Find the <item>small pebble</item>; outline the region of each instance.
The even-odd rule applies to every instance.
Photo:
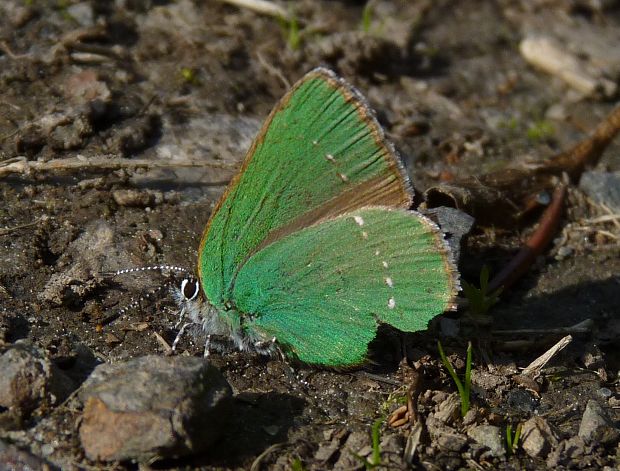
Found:
[[[489,425],[481,425],[471,428],[467,431],[467,435],[475,441],[489,449],[492,456],[499,457],[505,456],[506,451],[504,445],[504,441],[502,431],[500,427]]]
[[[619,438],[620,434],[618,429],[611,420],[606,410],[596,401],[591,399],[587,404],[579,428],[578,436],[587,443],[590,442],[611,443]]]
[[[543,457],[549,453],[553,447],[557,446],[558,441],[548,422],[544,418],[535,416],[526,421],[523,425],[521,433],[521,446],[528,455],[534,458],[539,458]]]
[[[573,254],[573,249],[567,246],[563,246],[558,249],[556,256],[556,260],[562,260],[569,257]]]

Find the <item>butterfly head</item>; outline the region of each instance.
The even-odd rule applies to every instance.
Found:
[[[178,285],[173,288],[172,293],[180,309],[179,313],[180,319],[187,318],[195,323],[204,323],[206,318],[211,317],[210,314],[212,310],[202,291],[201,284],[198,278],[187,273]]]

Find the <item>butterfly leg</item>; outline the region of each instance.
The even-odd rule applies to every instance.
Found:
[[[179,318],[177,322],[174,327],[175,329],[179,327],[182,323],[185,317],[185,308],[181,309],[179,314]]]
[[[254,349],[260,353],[267,353],[271,351],[276,343],[276,337],[274,337],[270,340],[266,341],[256,341],[253,345]]]
[[[181,327],[174,340],[172,346],[172,351],[175,352],[178,344],[181,338],[188,326],[189,326],[195,323],[193,322],[187,322]]]

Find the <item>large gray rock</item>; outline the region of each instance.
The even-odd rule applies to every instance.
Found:
[[[220,436],[223,423],[227,420],[232,390],[220,372],[205,359],[192,357],[173,357],[145,356],[119,364],[98,366],[85,383],[80,395],[85,407],[79,433],[80,439],[87,456],[94,460],[149,460],[160,457],[180,456],[204,450]]]

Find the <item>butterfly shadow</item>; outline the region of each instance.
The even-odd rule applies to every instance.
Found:
[[[618,292],[620,279],[617,275],[602,279],[575,282],[581,275],[573,275],[571,280],[563,280],[561,276],[551,282],[559,286],[541,287],[533,278],[520,285],[518,290],[503,297],[491,310],[492,325],[470,331],[465,338],[481,338],[485,338],[489,345],[493,345],[496,353],[493,358],[493,362],[515,362],[519,365],[527,365],[546,351],[561,338],[568,334],[572,335],[572,343],[553,359],[550,365],[571,365],[571,367],[583,368],[582,358],[589,345],[596,345],[604,354],[607,371],[616,371],[620,366],[620,320],[616,313],[620,299]],[[522,346],[512,350],[509,345],[518,345],[520,341]]]
[[[154,469],[167,469],[172,466],[188,466],[192,467],[210,466],[226,468],[235,468],[244,466],[271,446],[278,443],[286,442],[289,430],[293,427],[297,417],[301,415],[306,404],[305,400],[291,395],[273,392],[261,393],[248,392],[235,395],[231,414],[221,438],[202,454],[195,456],[177,460],[162,460],[152,465]]]

